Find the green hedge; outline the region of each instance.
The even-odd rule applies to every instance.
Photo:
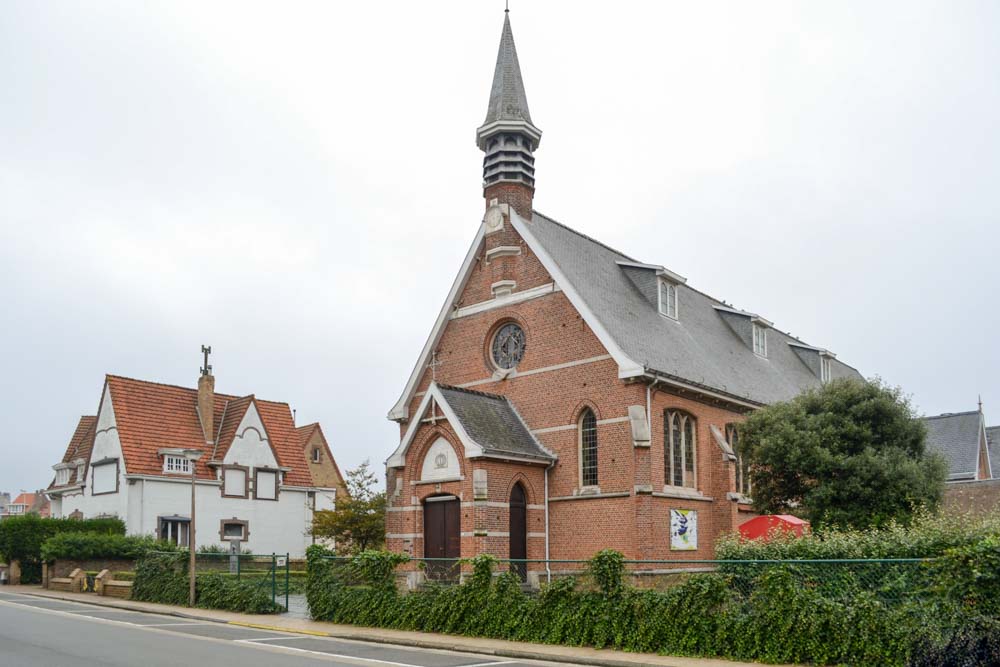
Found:
[[[777,533],[768,540],[745,540],[736,535],[726,536],[716,543],[716,557],[723,560],[868,559],[903,558],[933,558],[941,555],[950,549],[975,544],[990,536],[1000,535],[1000,511],[980,516],[967,516],[942,513],[935,515],[924,513],[916,516],[909,526],[893,523],[884,527],[865,530],[828,530],[797,538],[789,534]]]
[[[115,534],[87,533],[61,533],[47,539],[41,546],[41,560],[49,562],[58,559],[88,560],[95,559],[117,559],[136,560],[151,551],[178,551],[178,547],[172,543],[155,539],[150,536],[128,536]]]
[[[36,562],[41,560],[41,549],[44,542],[57,534],[89,532],[110,535],[125,535],[125,524],[121,519],[115,518],[79,520],[70,519],[42,518],[31,514],[22,516],[9,518],[0,522],[0,558],[8,561],[17,559],[23,562]]]
[[[195,607],[220,609],[253,614],[270,614],[284,612],[284,607],[272,601],[271,588],[263,579],[238,579],[225,573],[214,572],[198,575],[196,581]],[[188,555],[186,551],[174,553],[150,553],[139,560],[133,581],[132,600],[187,606],[189,599]]]
[[[509,574],[491,576],[494,558],[482,555],[472,560],[474,574],[459,586],[431,585],[402,596],[394,585],[392,572],[400,555],[370,552],[348,563],[323,558],[331,553],[316,545],[310,548],[307,593],[312,618],[338,623],[556,644],[614,648],[629,651],[782,663],[902,665],[945,655],[946,649],[987,652],[997,643],[989,635],[997,619],[974,613],[953,597],[923,590],[917,595],[889,600],[864,590],[831,591],[806,584],[787,567],[777,566],[761,569],[747,590],[733,585],[731,574],[696,574],[663,592],[631,589],[624,584],[622,556],[615,552],[600,552],[591,562],[588,587],[583,588],[572,578],[557,580],[534,596],[524,593],[517,578]]]

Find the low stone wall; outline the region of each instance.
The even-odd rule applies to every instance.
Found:
[[[977,515],[1000,510],[1000,479],[947,483],[943,503],[943,509],[948,512],[962,514],[969,513]]]

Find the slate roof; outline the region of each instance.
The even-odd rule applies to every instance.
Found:
[[[544,449],[532,434],[508,397],[444,385],[437,385],[443,397],[470,438],[482,447],[485,455],[493,457],[514,457],[550,461],[556,458]]]
[[[994,479],[1000,479],[1000,425],[986,428],[988,443],[988,455],[990,460]]]
[[[186,448],[202,450],[205,454],[196,464],[195,473],[198,478],[215,479],[215,474],[208,465],[214,454],[222,457],[231,442],[219,438],[219,446],[206,444],[197,410],[197,389],[156,383],[117,376],[107,375],[126,470],[130,474],[162,475],[162,458],[158,452],[164,448]],[[311,487],[311,476],[297,437],[288,404],[215,393],[214,423],[219,425],[220,436],[230,423],[227,406],[232,404],[235,412],[252,402],[256,405],[279,466],[289,468],[285,476],[285,484]],[[234,436],[238,421],[231,429]]]
[[[96,416],[81,416],[60,463],[70,463],[78,459],[84,459],[84,479],[86,475],[95,435]],[[83,480],[77,478],[77,470],[75,466],[71,468],[69,480],[65,486],[81,484]],[[55,478],[48,488],[55,488]]]
[[[483,126],[498,121],[523,120],[530,124],[531,120],[508,13],[505,17],[487,113]]]
[[[976,478],[982,427],[982,416],[979,410],[959,413],[950,413],[924,418],[924,422],[927,427],[927,446],[943,454],[949,465],[948,481],[971,480]]]
[[[529,231],[554,261],[591,311],[627,356],[649,370],[705,388],[761,404],[790,399],[805,390],[819,386],[818,367],[819,349],[806,345],[800,340],[773,328],[767,330],[767,359],[758,357],[726,319],[745,319],[749,327],[751,313],[725,312],[732,307],[685,284],[678,284],[678,320],[672,320],[659,315],[655,299],[656,274],[654,270],[622,267],[620,261],[638,263],[634,259],[535,211]],[[858,371],[836,359],[831,359],[832,378],[863,378]],[[816,369],[810,369],[803,356],[811,350],[817,357]]]

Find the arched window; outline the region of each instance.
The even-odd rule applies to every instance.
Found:
[[[697,444],[696,440],[697,424],[694,417],[684,412],[673,410],[667,410],[664,414],[665,474],[666,485],[681,487],[696,488],[696,460]]]
[[[598,454],[597,421],[593,411],[588,408],[584,410],[579,421],[579,434],[581,481],[582,486],[598,486]]]
[[[727,440],[736,457],[736,492],[745,497],[750,497],[751,493],[751,483],[749,466],[749,462],[743,450],[736,424],[727,424],[726,431]]]

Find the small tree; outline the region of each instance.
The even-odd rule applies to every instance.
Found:
[[[917,507],[936,508],[942,497],[947,468],[942,456],[925,451],[926,429],[900,390],[876,381],[837,380],[785,402],[776,403],[754,412],[740,428],[742,447],[750,462],[754,508],[761,513],[792,513],[807,519],[816,527],[835,525],[860,528],[882,525],[891,520],[908,521]]]
[[[367,459],[357,467],[348,471],[345,479],[346,495],[337,497],[335,510],[329,511],[318,511],[314,513],[312,533],[316,538],[331,538],[335,540],[336,550],[343,554],[353,554],[382,547],[385,539],[385,521],[386,495],[384,491],[376,491],[377,479],[370,469],[370,463]]]

